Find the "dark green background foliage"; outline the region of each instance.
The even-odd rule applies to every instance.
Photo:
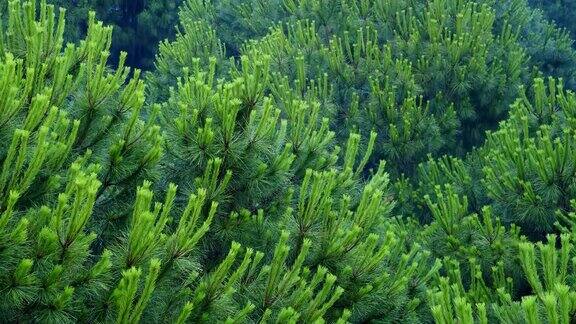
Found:
[[[576,317],[576,60],[566,8],[558,1],[530,3],[544,10],[533,9],[526,0],[270,0],[135,0],[10,0],[0,5],[0,322],[51,323],[400,323],[573,323]]]
[[[576,22],[574,21],[573,14],[576,9],[576,5],[573,1],[567,0],[530,0],[530,4],[535,7],[542,10],[548,18],[559,26],[559,27],[567,29],[571,34],[572,36],[576,35]]]
[[[112,55],[111,64],[117,64],[120,51],[130,52],[126,62],[130,66],[147,70],[153,68],[155,54],[159,42],[173,36],[178,19],[178,10],[181,0],[55,0],[50,3],[56,6],[66,8],[67,25],[66,36],[68,40],[78,41],[86,34],[88,12],[92,10],[96,12],[98,19],[114,27],[113,40],[111,51]]]

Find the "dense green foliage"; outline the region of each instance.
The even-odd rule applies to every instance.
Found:
[[[573,18],[573,14],[576,9],[576,5],[573,1],[565,0],[530,0],[530,4],[537,8],[541,9],[547,17],[559,26],[566,29],[570,32],[572,36],[576,36],[576,23]]]
[[[0,37],[0,235],[0,322],[303,323],[572,323],[576,315],[576,94],[570,90],[576,83],[575,54],[569,37],[521,0],[468,2],[463,0],[287,0],[281,1],[185,0],[178,12],[173,1],[100,1],[52,2],[70,9],[66,12],[43,0],[10,0],[3,9]],[[173,39],[159,42],[154,68],[144,76],[126,62],[146,67],[158,41],[168,35],[175,16],[180,20]],[[96,17],[116,23],[117,29],[103,25]],[[120,48],[136,53],[133,61]]]
[[[376,160],[383,158],[388,161],[393,173],[412,174],[418,163],[424,161],[428,153],[436,154],[447,153],[460,155],[482,142],[485,130],[492,129],[506,116],[509,106],[517,96],[520,85],[529,83],[534,74],[533,65],[548,74],[563,78],[570,87],[575,81],[576,52],[570,48],[570,39],[560,31],[550,26],[521,0],[512,0],[506,6],[499,2],[484,1],[480,4],[463,1],[365,1],[357,2],[292,1],[282,3],[234,1],[188,1],[181,12],[182,32],[176,41],[161,45],[155,76],[160,82],[159,89],[166,89],[185,66],[198,57],[204,61],[210,56],[222,61],[228,56],[242,56],[254,51],[270,56],[272,73],[298,82],[302,92],[306,92],[306,81],[321,85],[325,77],[331,81],[321,102],[326,116],[330,118],[340,140],[345,139],[348,129],[354,129],[366,133],[376,129],[380,135],[376,148]],[[540,47],[550,47],[555,56],[551,59]],[[548,30],[545,36],[540,30]]]

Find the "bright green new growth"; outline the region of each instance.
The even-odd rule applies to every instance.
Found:
[[[0,32],[0,322],[235,323],[572,323],[576,317],[576,204],[575,161],[576,96],[563,79],[534,77],[531,64],[554,76],[571,75],[560,67],[544,70],[545,60],[527,55],[541,52],[527,44],[529,25],[539,21],[523,0],[470,2],[457,0],[407,1],[344,0],[340,1],[184,1],[176,39],[160,43],[155,70],[145,76],[125,66],[127,54],[121,53],[115,69],[108,65],[113,31],[88,14],[86,36],[76,44],[67,44],[65,11],[41,1],[9,0]],[[557,30],[547,25],[551,41],[567,42]]]
[[[271,76],[269,56],[256,51],[229,65],[227,78],[214,78],[220,63],[213,59],[204,71],[195,59],[164,103],[147,107],[139,71],[132,73],[121,64],[112,71],[106,66],[111,30],[90,17],[88,35],[79,45],[63,45],[64,10],[57,15],[49,4],[11,1],[6,33],[2,32],[3,108],[3,136],[12,140],[2,148],[2,282],[2,320],[53,322],[94,321],[129,323],[141,321],[287,321],[320,322],[326,319],[372,318],[422,305],[405,284],[424,271],[427,255],[405,240],[406,234],[395,234],[395,224],[384,225],[394,205],[387,196],[389,180],[382,163],[366,181],[362,175],[374,147],[376,132],[369,137],[366,153],[360,154],[361,136],[352,132],[343,150],[334,142],[328,119],[321,117],[316,96],[297,97],[285,79]],[[377,313],[370,309],[353,312],[349,310],[391,294],[399,297]],[[155,175],[166,187],[164,202],[154,202],[152,183],[142,180]],[[241,247],[238,241],[263,251]]]

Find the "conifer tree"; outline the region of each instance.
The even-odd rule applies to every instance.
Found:
[[[573,113],[576,101],[573,93],[564,90],[562,82],[551,79],[547,82],[541,79],[536,79],[531,93],[526,94],[513,106],[510,119],[502,124],[499,130],[489,135],[485,149],[486,158],[484,182],[488,195],[494,202],[495,207],[502,212],[509,221],[525,224],[526,230],[538,233],[548,233],[554,230],[555,212],[567,212],[570,207],[570,201],[574,196],[572,148],[574,143]]]
[[[181,24],[190,33],[180,33],[172,44],[164,44],[159,56],[160,69],[154,79],[166,81],[167,67],[180,69],[195,56],[204,61],[206,50],[220,59],[224,47],[229,55],[246,55],[256,50],[271,57],[271,73],[299,83],[292,86],[304,94],[312,82],[320,87],[327,81],[327,91],[320,101],[325,117],[329,117],[334,125],[345,125],[366,135],[375,129],[379,134],[373,164],[383,157],[389,161],[394,175],[413,172],[417,164],[426,158],[426,152],[437,153],[443,150],[460,148],[476,142],[485,128],[504,116],[508,105],[516,95],[516,88],[521,82],[522,66],[526,59],[511,30],[504,28],[499,36],[491,31],[496,16],[488,6],[433,3],[402,12],[408,4],[380,4],[369,2],[364,9],[345,1],[332,8],[321,0],[308,4],[297,1],[280,4],[260,3],[250,6],[242,2],[206,2],[190,0],[182,7]],[[236,35],[246,34],[265,37],[252,41],[251,36],[233,41],[226,39],[234,23],[244,27]],[[280,25],[254,26],[248,22],[275,22],[277,15],[285,17]],[[488,101],[473,96],[485,92],[494,93]],[[420,17],[417,12],[426,11],[433,15],[435,9],[437,16]],[[347,133],[336,134],[340,142],[345,142]],[[236,21],[230,21],[227,12],[237,14]],[[457,133],[463,133],[464,143],[457,139]],[[265,16],[261,19],[250,19],[259,13]],[[426,61],[419,56],[428,51]],[[449,17],[459,17],[458,24]],[[424,20],[436,21],[432,25]]]
[[[215,81],[218,59],[211,59],[207,72],[201,69],[200,60],[195,60],[192,71],[179,81],[162,110],[166,114],[162,119],[168,130],[165,169],[167,179],[193,191],[202,186],[207,189],[208,196],[220,203],[219,216],[214,219],[210,233],[211,246],[208,252],[208,262],[218,258],[218,253],[233,240],[264,250],[270,250],[275,241],[283,237],[282,229],[289,233],[296,252],[305,249],[311,254],[301,262],[293,253],[285,256],[312,268],[322,267],[337,275],[337,282],[345,291],[338,307],[357,308],[349,315],[358,321],[385,316],[390,319],[413,315],[414,309],[422,306],[406,286],[408,280],[431,270],[425,270],[430,257],[413,247],[402,253],[406,233],[397,238],[385,224],[393,205],[388,199],[386,189],[389,180],[381,164],[367,184],[362,184],[363,170],[370,157],[376,136],[371,134],[365,154],[359,154],[360,136],[354,133],[350,135],[343,152],[333,144],[334,134],[328,129],[329,120],[320,117],[318,109],[322,106],[314,99],[321,98],[323,89],[311,83],[308,94],[298,94],[284,78],[269,73],[270,58],[255,50],[230,66],[229,81]],[[370,305],[390,293],[398,297],[377,313]],[[356,270],[346,264],[358,262],[365,263]],[[426,282],[427,275],[419,279],[417,286]],[[395,273],[394,278],[383,274],[390,270]],[[270,90],[274,98],[264,95]],[[337,316],[338,312],[330,311],[331,316]]]
[[[575,102],[573,93],[564,89],[562,81],[536,79],[530,90],[524,92],[512,107],[510,118],[501,124],[497,132],[489,133],[487,143],[464,161],[450,157],[432,159],[419,167],[418,184],[413,186],[407,181],[399,181],[396,186],[400,201],[409,203],[401,209],[420,217],[430,224],[423,231],[423,241],[428,243],[439,256],[448,257],[428,298],[434,320],[439,323],[466,322],[499,322],[506,323],[524,320],[531,323],[554,322],[569,323],[574,315],[571,287],[572,279],[563,275],[570,272],[568,268],[572,258],[572,238],[574,227],[573,199],[570,190],[572,161],[570,151],[573,132],[571,112]],[[557,237],[553,232],[562,232],[561,249],[556,253]],[[485,204],[491,205],[482,208],[482,222],[472,213]],[[531,243],[521,233],[533,239],[546,239],[548,243]],[[541,252],[541,261],[536,261],[535,244]],[[467,194],[474,198],[474,206],[468,203]],[[523,273],[522,278],[516,275],[521,269]],[[510,223],[520,224],[520,228]]]
[[[144,86],[136,70],[131,78],[122,64],[113,71],[106,67],[112,30],[91,18],[88,37],[78,45],[63,46],[64,12],[57,16],[52,5],[12,0],[7,32],[2,34],[3,103],[3,136],[12,140],[3,148],[0,280],[2,321],[72,322],[76,321],[127,322],[152,321],[305,322],[413,318],[426,315],[421,295],[425,284],[439,267],[429,268],[429,254],[409,242],[390,214],[393,204],[387,192],[389,180],[382,163],[366,179],[363,172],[373,150],[376,133],[371,135],[362,154],[361,136],[352,132],[343,150],[337,145],[328,120],[319,114],[318,96],[292,97],[297,91],[269,73],[269,58],[256,51],[229,65],[228,79],[215,80],[216,60],[204,71],[197,62],[177,83],[167,102],[144,113]],[[155,203],[152,183],[147,181],[156,173],[165,198]],[[387,307],[374,308],[384,297]],[[154,167],[164,151],[159,169]],[[165,140],[158,127],[165,129]]]
[[[146,76],[125,66],[127,54],[120,54],[117,67],[110,67],[113,30],[86,13],[87,35],[77,42],[67,42],[65,12],[42,0],[9,0],[0,29],[0,183],[0,322],[309,323],[433,323],[570,323],[576,315],[575,265],[576,205],[573,155],[576,96],[562,79],[536,77],[532,86],[521,86],[530,75],[570,73],[560,65],[538,71],[527,53],[548,54],[526,44],[528,25],[549,30],[548,38],[562,49],[569,40],[551,25],[542,24],[524,0],[467,2],[455,0],[409,1],[209,1],[187,0],[181,10],[176,40],[160,43],[154,71]],[[566,64],[569,51],[560,52]]]
[[[530,292],[524,296],[518,297],[510,292],[510,288],[500,284],[490,286],[478,280],[468,288],[462,284],[461,275],[458,268],[446,277],[439,277],[437,287],[429,292],[429,302],[436,323],[454,323],[458,322],[469,323],[489,323],[493,322],[506,323],[516,322],[535,323],[570,323],[576,314],[575,293],[573,284],[574,248],[573,237],[566,233],[559,238],[555,235],[549,235],[545,242],[539,242],[535,244],[530,242],[522,242],[518,244],[518,255],[517,262],[521,266],[523,275],[530,288]],[[494,283],[498,283],[500,279],[496,279]],[[502,275],[494,274],[496,278]]]
[[[111,28],[103,26],[91,14],[88,36],[78,45],[64,44],[65,19],[63,10],[57,15],[53,6],[41,1],[38,8],[34,2],[9,1],[10,10],[6,30],[2,32],[0,51],[3,56],[0,62],[3,72],[2,89],[6,95],[2,99],[2,136],[3,140],[2,150],[4,176],[3,189],[6,194],[15,189],[19,192],[19,204],[26,206],[34,205],[64,186],[70,163],[79,158],[87,159],[88,163],[97,163],[102,185],[97,193],[99,214],[105,219],[108,210],[122,209],[124,194],[130,194],[155,165],[162,151],[162,139],[159,128],[155,124],[155,112],[151,111],[147,122],[140,119],[144,109],[144,84],[139,78],[140,72],[136,70],[130,78],[130,70],[121,64],[115,71],[107,68],[108,51],[111,38]]]
[[[572,175],[573,164],[571,152],[573,144],[573,112],[576,101],[573,92],[565,89],[562,80],[537,78],[530,89],[522,90],[521,95],[512,106],[509,119],[501,123],[498,130],[487,133],[487,141],[483,146],[463,160],[451,157],[432,159],[419,166],[418,174],[413,181],[399,180],[395,186],[400,201],[406,201],[401,206],[403,211],[426,219],[430,213],[426,201],[421,198],[427,195],[433,196],[436,186],[450,185],[453,190],[468,197],[473,204],[469,204],[468,211],[477,212],[485,205],[491,205],[496,213],[500,215],[507,224],[515,223],[521,226],[526,234],[539,236],[558,231],[569,218],[563,217],[571,212],[571,202],[574,198]]]

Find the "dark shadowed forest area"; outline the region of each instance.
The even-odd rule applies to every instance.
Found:
[[[0,323],[394,323],[487,324],[491,323],[576,324],[576,45],[576,2],[563,0],[0,0]]]

